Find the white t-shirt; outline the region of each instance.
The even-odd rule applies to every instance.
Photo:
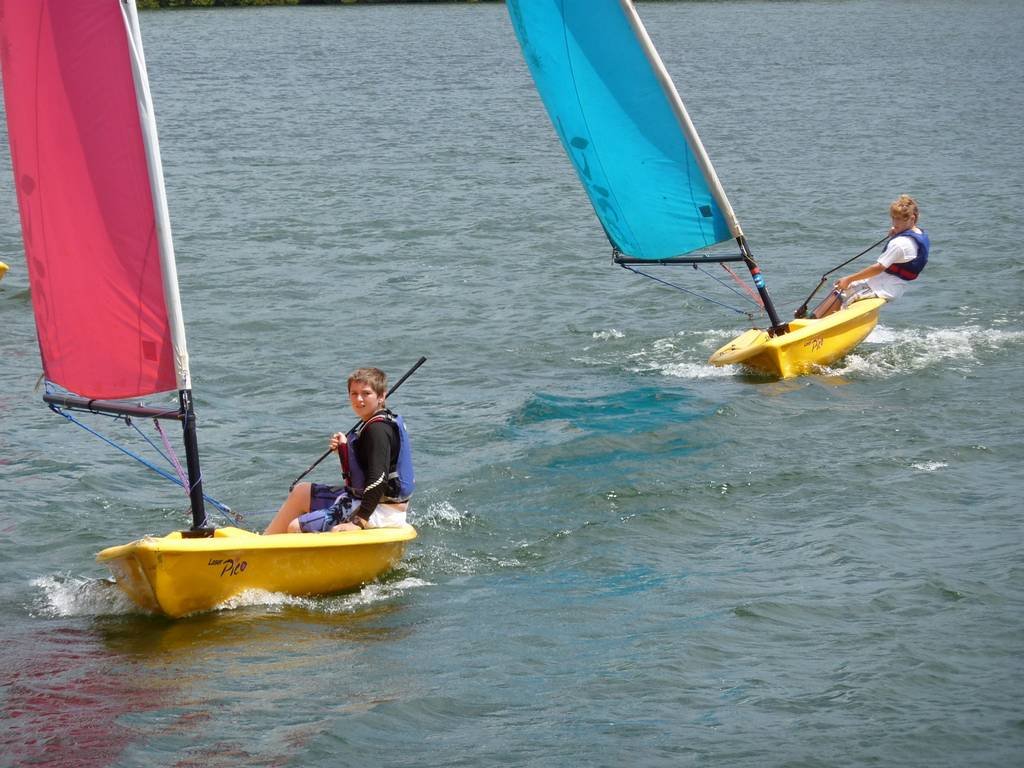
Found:
[[[854,293],[859,284],[866,284],[875,296],[889,300],[893,300],[902,297],[908,286],[908,282],[895,275],[884,272],[863,281],[858,281],[850,286],[849,294]],[[918,248],[916,241],[912,238],[907,236],[897,236],[891,240],[883,253],[876,262],[886,268],[892,265],[911,261],[917,256]]]

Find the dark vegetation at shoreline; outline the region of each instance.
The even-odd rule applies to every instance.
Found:
[[[137,8],[142,9],[173,8],[265,6],[294,6],[298,5],[309,6],[338,5],[375,4],[447,3],[457,2],[462,3],[495,2],[503,2],[503,0],[137,0]]]

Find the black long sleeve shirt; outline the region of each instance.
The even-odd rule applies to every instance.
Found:
[[[367,520],[380,502],[389,497],[390,484],[387,478],[397,460],[400,444],[396,426],[386,421],[372,422],[363,429],[356,444],[356,459],[364,471],[366,485],[357,515]]]

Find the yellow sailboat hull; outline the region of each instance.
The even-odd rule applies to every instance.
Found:
[[[789,333],[773,336],[763,329],[751,329],[717,350],[709,359],[709,363],[718,366],[737,364],[783,378],[799,376],[831,363],[843,357],[868,336],[877,323],[879,310],[885,303],[885,299],[871,298],[855,302],[851,306],[820,319],[797,319],[789,322]]]
[[[104,549],[97,556],[97,561],[107,566],[124,592],[142,608],[174,618],[211,609],[244,591],[256,589],[299,596],[326,594],[350,589],[370,581],[394,566],[402,557],[406,543],[418,535],[412,526],[326,533],[260,535],[232,527],[218,528],[210,538],[184,538],[179,531],[162,537],[148,536],[127,544]]]

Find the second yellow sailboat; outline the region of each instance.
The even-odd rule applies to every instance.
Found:
[[[887,302],[879,298],[869,298],[854,303],[847,308],[821,318],[803,318],[790,321],[785,334],[772,334],[767,330],[754,328],[747,331],[719,349],[709,359],[709,363],[716,366],[739,364],[761,372],[785,378],[806,374],[841,359],[869,335],[877,323],[879,310]]]

